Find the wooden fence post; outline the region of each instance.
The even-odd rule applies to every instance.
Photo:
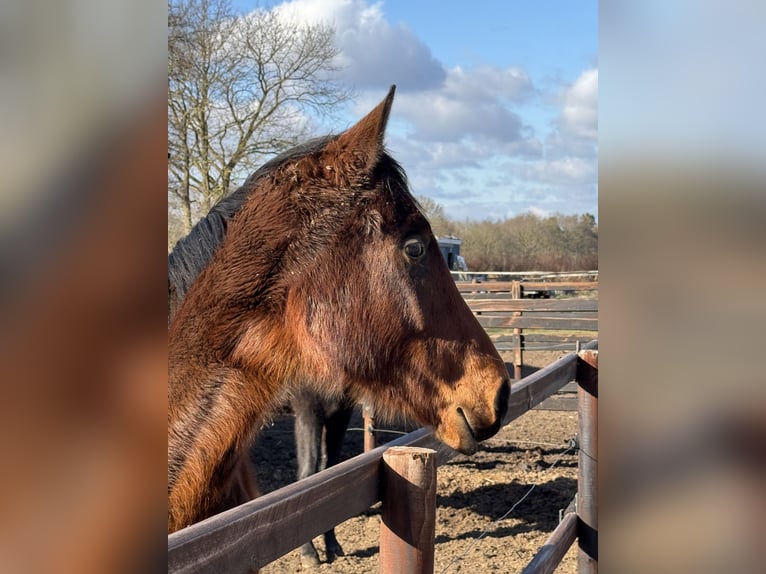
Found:
[[[577,503],[578,525],[577,532],[579,549],[578,554],[578,574],[596,574],[598,570],[597,476],[598,451],[597,428],[598,394],[598,350],[583,350],[578,355],[577,371],[580,445],[578,476],[578,496]]]
[[[380,574],[432,574],[434,570],[435,520],[436,504],[436,473],[437,461],[436,450],[414,447],[391,447],[383,455],[382,499],[380,539]]]
[[[376,447],[376,441],[374,433],[375,423],[375,417],[373,407],[367,403],[363,403],[362,407],[363,417],[363,426],[364,430],[363,439],[363,448],[364,452],[368,452]]]
[[[518,380],[522,378],[523,352],[523,334],[521,328],[514,328],[513,332],[516,338],[514,353],[514,379]],[[513,281],[511,289],[511,299],[523,299],[523,287],[519,281]],[[514,316],[521,316],[522,312],[515,312]]]

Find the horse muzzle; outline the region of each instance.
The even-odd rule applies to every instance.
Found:
[[[479,405],[473,401],[451,405],[443,416],[441,423],[434,430],[435,436],[450,447],[464,454],[474,454],[478,449],[478,443],[495,435],[500,429],[502,420],[506,413],[510,394],[510,382],[506,377],[501,383],[490,403],[492,407]]]

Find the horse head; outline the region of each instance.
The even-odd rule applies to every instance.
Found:
[[[509,393],[509,378],[504,362],[458,292],[428,222],[411,193],[403,169],[384,149],[384,134],[394,96],[393,86],[387,97],[364,118],[341,135],[316,140],[268,164],[246,182],[240,207],[227,219],[225,235],[189,289],[170,326],[170,403],[169,430],[170,490],[188,498],[230,469],[232,461],[209,462],[234,455],[236,445],[246,444],[253,424],[295,383],[309,383],[324,396],[347,394],[373,402],[378,412],[407,415],[433,428],[437,438],[463,453],[474,453],[478,442],[498,432]],[[185,469],[194,467],[199,479],[184,478]]]

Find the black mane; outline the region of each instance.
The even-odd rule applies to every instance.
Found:
[[[266,163],[251,175],[240,188],[219,200],[211,209],[208,214],[197,222],[189,234],[178,241],[168,256],[168,276],[169,284],[175,291],[174,296],[179,300],[183,299],[200,272],[207,266],[226,233],[228,222],[242,206],[258,180],[270,174],[278,167],[286,162],[293,161],[321,149],[338,136],[325,136],[310,140],[277,156]]]

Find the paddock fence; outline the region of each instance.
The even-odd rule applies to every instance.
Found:
[[[525,357],[551,351],[579,351],[581,343],[598,337],[598,271],[591,272],[546,274],[541,273],[509,274],[497,280],[480,283],[457,282],[457,286],[469,307],[490,336],[497,349],[507,360],[509,371],[515,379],[522,379],[525,369]],[[555,396],[548,399],[537,408],[555,410],[577,410],[576,387],[573,383],[566,386]]]
[[[524,278],[510,281],[466,282],[456,281],[458,289],[469,307],[493,340],[498,351],[510,351],[514,353],[514,378],[520,378],[524,351],[560,350],[565,351],[575,350],[578,341],[589,340],[598,332],[598,280],[593,278],[595,272],[590,272],[591,281],[573,281],[568,278],[575,274],[555,274],[541,275],[538,281],[530,281]]]
[[[168,571],[175,573],[245,573],[264,566],[331,528],[359,514],[381,500],[380,573],[417,574],[432,573],[434,561],[435,485],[436,467],[458,454],[438,442],[428,429],[422,428],[400,438],[235,508],[168,535]],[[580,406],[580,457],[577,501],[524,571],[528,574],[551,573],[576,538],[579,546],[579,570],[581,574],[597,572],[597,541],[596,502],[598,340],[592,340],[578,353],[571,353],[540,370],[512,384],[503,427],[540,403],[570,381],[577,381]]]

